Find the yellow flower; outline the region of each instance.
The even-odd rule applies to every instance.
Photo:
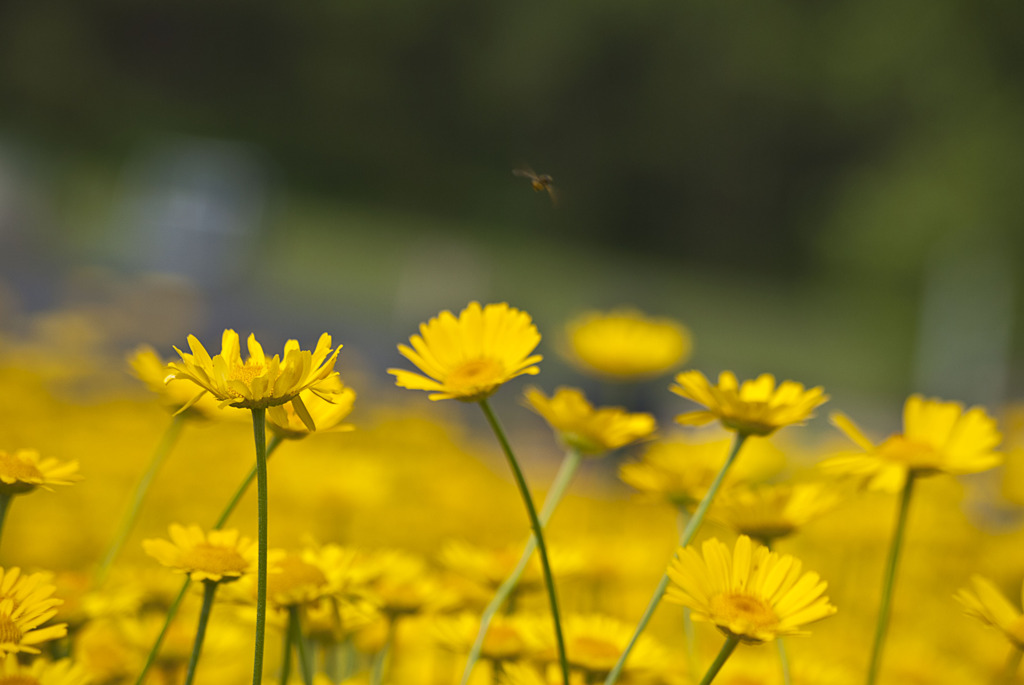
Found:
[[[185,526],[171,523],[169,530],[171,541],[163,539],[145,539],[142,544],[145,551],[165,566],[189,575],[192,579],[216,582],[230,582],[254,571],[256,564],[256,543],[247,538],[240,537],[238,530],[212,530],[207,534],[197,525]]]
[[[804,422],[813,415],[813,410],[828,399],[820,386],[806,390],[802,384],[785,380],[776,389],[775,378],[770,374],[763,374],[756,379],[738,384],[736,376],[731,372],[725,371],[720,374],[717,386],[712,384],[700,371],[686,371],[677,375],[675,381],[679,384],[669,387],[672,392],[704,406],[707,410],[682,414],[675,420],[682,425],[704,425],[717,419],[728,429],[750,435],[769,435],[779,428]]]
[[[29,449],[17,449],[13,453],[0,449],[0,495],[11,495],[28,493],[38,487],[49,490],[51,485],[67,485],[83,479],[78,475],[78,461],[61,462],[54,458],[42,458],[37,450]]]
[[[974,589],[964,588],[955,593],[954,598],[961,603],[968,614],[1001,631],[1017,649],[1024,650],[1024,617],[1019,610],[1010,603],[990,580],[978,575],[972,575],[971,580]],[[1024,588],[1021,595],[1024,596]]]
[[[250,413],[241,409],[230,408],[220,409],[217,401],[207,393],[189,406],[189,402],[195,397],[195,385],[187,380],[181,379],[165,382],[167,375],[167,364],[151,346],[141,345],[129,358],[129,363],[136,377],[142,381],[148,389],[157,395],[162,405],[173,413],[182,413],[191,418],[213,419],[234,418],[240,420],[249,420]],[[188,405],[187,411],[179,412],[179,408]]]
[[[526,659],[534,653],[536,649],[532,635],[536,629],[534,620],[523,615],[498,615],[493,618],[483,642],[480,657],[486,660],[502,662]],[[475,641],[480,627],[480,619],[473,615],[463,613],[455,616],[437,617],[432,626],[432,633],[439,646],[456,653],[468,653]]]
[[[528,406],[547,421],[565,444],[583,454],[595,455],[619,448],[634,442],[652,437],[657,426],[653,416],[646,413],[629,413],[621,407],[603,407],[595,409],[579,389],[562,387],[550,398],[537,388],[529,387],[524,394]]]
[[[55,616],[62,600],[52,597],[55,587],[44,582],[45,576],[41,573],[22,575],[18,567],[6,569],[0,568],[0,658],[10,658],[6,655],[21,652],[39,654],[40,650],[35,645],[66,636],[66,624],[62,623],[40,628],[42,624]]]
[[[400,369],[388,369],[396,378],[396,386],[431,392],[429,400],[456,399],[463,401],[477,401],[488,397],[507,381],[524,374],[534,375],[540,372],[535,364],[543,358],[532,353],[540,341],[540,335],[528,314],[504,303],[487,305],[482,308],[478,302],[472,302],[456,317],[447,309],[420,326],[420,334],[410,336],[410,347],[400,343],[398,351],[427,376]]]
[[[994,451],[1002,439],[995,422],[982,407],[974,407],[966,411],[961,403],[928,399],[913,394],[905,403],[903,415],[904,433],[890,436],[878,445],[873,444],[851,419],[842,414],[833,414],[831,419],[862,451],[829,459],[822,463],[822,467],[832,473],[863,478],[870,489],[896,493],[902,488],[908,475],[921,476],[943,473],[958,475],[981,472],[994,467],[1002,461],[1002,455]]]
[[[584,682],[597,682],[606,677],[617,662],[633,635],[635,627],[608,616],[597,614],[571,614],[563,620],[562,629],[570,668],[584,672]],[[662,675],[669,666],[668,653],[660,643],[645,634],[641,634],[633,648],[623,670],[623,676],[628,679],[634,678],[641,679]],[[558,660],[554,647],[554,637],[549,631],[538,634],[545,650],[537,657],[550,663]]]
[[[741,534],[747,535],[763,543],[789,535],[819,515],[833,508],[839,501],[838,493],[821,483],[799,483],[795,484],[764,484],[756,486],[740,486],[722,492],[713,505],[710,515]]]
[[[670,319],[649,317],[634,309],[620,309],[608,313],[596,312],[586,313],[568,323],[567,328],[572,360],[584,370],[623,381],[656,377],[686,361],[692,349],[691,333],[684,326]]]
[[[300,397],[318,431],[324,432],[329,431],[344,432],[354,430],[354,425],[341,423],[351,412],[357,394],[350,388],[345,387],[339,379],[335,379],[339,388],[329,401],[308,390],[300,393]],[[291,404],[272,406],[267,411],[267,425],[270,430],[283,438],[293,440],[302,439],[310,434],[310,430]]]
[[[711,442],[695,443],[676,440],[654,443],[645,451],[640,461],[623,463],[618,474],[622,480],[646,495],[666,500],[678,507],[691,509],[702,500],[724,464],[732,444],[731,438]],[[784,459],[782,453],[764,438],[749,438],[744,448],[743,458],[738,460],[726,475],[723,485],[727,488],[737,483],[766,478],[781,469]]]
[[[672,582],[665,596],[666,600],[689,607],[694,620],[713,622],[726,636],[734,636],[746,643],[760,643],[785,635],[804,634],[803,625],[828,617],[837,611],[824,594],[827,585],[814,572],[802,573],[801,561],[789,555],[778,555],[761,544],[754,548],[750,537],[740,536],[733,551],[717,539],[707,540],[702,547],[703,556],[692,546],[681,548],[667,571]]]
[[[53,662],[40,658],[35,660],[29,665],[21,665],[17,658],[5,658],[0,666],[0,685],[87,685],[91,682],[89,675],[81,668],[68,659]]]
[[[291,339],[285,344],[283,361],[278,355],[268,358],[253,334],[247,340],[249,358],[242,361],[238,334],[229,328],[223,332],[221,353],[212,358],[194,335],[187,336],[192,354],[183,352],[175,347],[182,361],[168,364],[166,382],[178,379],[189,379],[203,390],[178,411],[185,411],[209,391],[222,405],[250,409],[266,408],[291,403],[298,415],[311,431],[316,429],[299,396],[300,392],[307,389],[329,401],[339,389],[334,368],[340,345],[332,351],[330,335],[323,333],[314,351],[301,350],[297,341]]]

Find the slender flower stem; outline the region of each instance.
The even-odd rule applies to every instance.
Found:
[[[780,664],[783,685],[792,685],[791,672],[787,653],[782,638],[776,638],[777,648]]]
[[[485,638],[493,617],[512,593],[526,568],[536,548],[536,537],[531,535],[515,568],[499,587],[483,613],[476,638],[469,653],[462,677],[461,685],[467,685],[474,666],[479,658]],[[546,526],[574,477],[582,459],[581,454],[576,449],[570,449],[564,457],[550,489],[546,497],[539,516],[541,527]]]
[[[543,534],[543,527],[539,519],[525,479],[501,425],[485,397],[478,402],[506,457],[527,510],[540,558],[544,580],[550,603],[561,671],[564,685],[569,685],[569,676],[568,665],[555,586],[550,566],[546,543]]]
[[[914,484],[915,475],[911,472],[907,475],[898,507],[897,518],[886,565],[878,617],[867,677],[867,685],[874,685],[879,674],[883,649],[888,630],[893,590],[897,567],[908,516],[908,512]]]
[[[106,579],[112,565],[133,530],[143,503],[150,487],[157,474],[176,444],[186,420],[182,414],[173,417],[161,437],[152,455],[148,466],[136,485],[131,501],[112,542],[95,573],[94,585],[101,586]]]
[[[710,685],[721,669],[739,642],[739,638],[735,636],[729,636],[726,640],[717,656],[700,682],[700,685]]]
[[[378,653],[372,667],[370,684],[373,685],[381,685],[383,681],[383,675],[388,657],[392,649],[395,638],[397,618],[389,616],[387,618],[387,628],[385,640],[380,651]]]
[[[1010,685],[1015,682],[1017,673],[1019,669],[1022,657],[1024,654],[1020,648],[1013,646],[1009,655],[1003,672],[1000,678],[997,682],[1001,685]]]
[[[142,685],[148,672],[154,663],[164,639],[168,631],[172,621],[178,610],[185,596],[191,581],[187,576],[181,589],[168,609],[167,616],[154,644],[149,653],[142,669],[136,681],[135,685]]]
[[[684,607],[683,612],[683,626],[686,656],[689,674],[692,681],[696,682],[699,676],[697,669],[696,638],[695,630],[692,618],[692,610],[688,607]],[[690,517],[684,506],[678,507],[677,527],[680,532],[680,537],[685,529]]]
[[[291,636],[291,640],[297,648],[302,676],[305,685],[313,685],[313,672],[312,667],[307,650],[305,641],[302,635],[300,609],[298,605],[291,605],[289,608],[289,618],[288,625]],[[282,680],[282,685],[286,682]]]
[[[288,624],[284,634],[284,639],[282,645],[282,653],[279,680],[280,685],[286,685],[290,676],[291,671],[292,649],[292,622],[293,618],[289,612]]]
[[[219,582],[205,580],[203,601],[197,626],[193,649],[187,669],[185,685],[191,685],[193,681],[197,664],[200,656],[215,593]]]
[[[2,536],[4,522],[5,522],[7,512],[14,495],[9,493],[0,493],[0,536]]]
[[[684,547],[689,544],[697,532],[712,502],[748,435],[737,432],[732,447],[724,463],[680,536],[679,547]],[[613,685],[618,679],[633,648],[652,617],[664,594],[669,583],[667,571],[661,579],[627,646],[605,680],[603,685]]]
[[[141,685],[153,663],[172,622],[176,615],[184,596],[191,581],[186,577],[178,596],[168,609],[164,624],[148,656],[144,666],[135,684]],[[256,467],[254,466],[237,490],[222,512],[212,529],[218,530],[223,527],[256,476]],[[279,436],[275,435],[267,446],[267,459],[271,456],[283,440]]]
[[[257,498],[258,512],[258,551],[256,613],[253,685],[261,685],[262,679],[264,642],[266,621],[267,559],[268,509],[267,458],[267,451],[264,408],[252,408],[252,412],[256,453]]]

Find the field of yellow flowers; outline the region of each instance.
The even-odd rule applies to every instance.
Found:
[[[1024,419],[1013,407],[967,407],[953,399],[910,395],[891,435],[828,403],[828,389],[766,373],[751,379],[687,369],[692,334],[681,323],[628,310],[583,313],[559,331],[539,331],[529,314],[507,303],[470,303],[459,311],[424,312],[422,325],[397,344],[391,375],[407,401],[383,405],[355,381],[370,375],[348,365],[343,339],[288,341],[282,351],[264,349],[254,336],[227,328],[219,340],[200,340],[183,330],[175,349],[138,348],[119,364],[89,353],[89,328],[68,312],[25,335],[0,334],[0,614],[1,685],[117,685],[135,683],[254,683],[450,685],[649,684],[790,685],[1016,683],[1024,636],[1019,590],[1024,572],[1020,440]],[[545,383],[542,336],[562,337],[579,377],[622,398],[636,382],[664,381],[657,407],[606,406],[579,389]],[[834,424],[828,439],[804,439],[801,427],[811,421]]]

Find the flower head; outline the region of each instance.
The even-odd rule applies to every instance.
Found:
[[[175,348],[182,360],[168,364],[166,382],[187,378],[203,389],[178,411],[185,411],[208,392],[220,401],[220,405],[260,410],[290,402],[309,430],[315,430],[315,426],[299,396],[300,392],[307,389],[329,401],[339,391],[334,366],[341,346],[332,349],[330,336],[324,332],[313,351],[302,350],[296,340],[290,340],[285,344],[283,359],[277,355],[268,358],[253,334],[247,340],[249,357],[242,361],[238,334],[229,328],[223,332],[221,353],[212,358],[195,336],[188,336],[191,355]]]
[[[667,318],[653,318],[633,309],[620,309],[608,313],[590,312],[569,322],[567,329],[572,360],[584,370],[619,380],[630,380],[652,378],[667,372],[685,361],[693,348],[690,331],[677,322]]]
[[[609,674],[633,636],[634,627],[611,617],[599,614],[570,614],[564,619],[562,629],[570,668],[584,672],[584,682],[599,682]],[[624,667],[624,675],[631,680],[662,676],[669,665],[668,652],[659,642],[647,635],[641,633]],[[540,644],[544,649],[537,658],[550,663],[557,661],[553,634],[546,630],[540,634]]]
[[[537,650],[532,638],[536,621],[529,616],[521,615],[496,615],[491,623],[483,641],[480,656],[486,660],[498,662],[515,661],[528,658]],[[453,616],[446,616],[435,619],[431,632],[439,646],[456,653],[468,653],[473,645],[480,627],[480,619],[474,615],[463,613]]]
[[[666,594],[666,600],[689,607],[694,619],[713,623],[724,633],[747,643],[760,643],[785,635],[803,634],[802,626],[832,615],[836,610],[824,594],[827,585],[813,572],[803,573],[800,561],[789,555],[780,556],[762,545],[754,547],[749,536],[740,536],[732,550],[715,538],[704,542],[701,554],[692,546],[681,549],[669,567],[668,574],[672,582]]]
[[[410,346],[399,344],[398,351],[422,371],[424,375],[401,369],[389,369],[399,387],[429,391],[431,400],[450,399],[477,401],[488,397],[507,381],[524,374],[534,375],[540,372],[536,365],[543,357],[532,353],[540,341],[540,335],[528,314],[504,303],[482,306],[477,302],[471,302],[457,317],[447,309],[420,326],[420,333],[410,336]]]
[[[685,371],[675,377],[676,385],[669,387],[672,392],[704,406],[706,410],[682,414],[675,419],[682,425],[703,425],[718,419],[725,428],[749,435],[769,435],[781,427],[802,423],[812,416],[813,410],[828,399],[821,386],[806,390],[802,384],[786,380],[776,387],[775,378],[770,374],[763,374],[754,380],[746,380],[740,385],[732,372],[721,372],[717,386],[713,384],[699,371]]]
[[[596,455],[619,448],[637,441],[652,437],[657,426],[653,416],[646,413],[629,413],[621,407],[608,407],[594,408],[579,389],[560,387],[550,399],[539,389],[531,387],[524,392],[527,405],[545,419],[566,444],[584,454]]]
[[[145,551],[165,566],[189,575],[193,580],[205,580],[215,582],[229,582],[254,571],[256,562],[256,545],[251,539],[240,537],[238,530],[212,530],[206,534],[198,525],[184,526],[172,523],[169,527],[170,541],[162,539],[147,539],[142,542]]]
[[[37,450],[29,449],[19,449],[11,453],[0,449],[0,494],[14,495],[27,493],[39,487],[50,489],[49,485],[67,485],[83,479],[78,473],[78,461],[61,462],[54,458],[42,458]]]
[[[822,463],[822,467],[833,473],[856,476],[865,479],[870,489],[895,493],[902,488],[908,475],[919,476],[946,473],[957,475],[981,472],[994,467],[1002,461],[1002,455],[995,451],[1002,438],[995,421],[981,406],[965,410],[962,404],[925,398],[913,394],[905,403],[903,415],[904,432],[893,435],[876,445],[869,440],[854,422],[842,414],[833,414],[831,419],[860,449],[857,453],[837,456]]]
[[[724,491],[713,505],[710,515],[739,533],[744,534],[764,543],[789,535],[819,515],[831,509],[838,503],[839,497],[837,492],[822,483],[797,483],[793,484],[763,484],[756,486],[740,486]]]
[[[87,672],[67,658],[54,662],[41,658],[35,659],[31,664],[25,665],[21,664],[17,658],[6,658],[0,665],[0,685],[87,685],[92,682]]]
[[[343,385],[339,378],[334,378],[339,388],[329,401],[308,390],[302,392],[299,396],[317,430],[321,432],[330,431],[344,432],[354,430],[354,425],[341,423],[351,412],[357,395],[353,390]],[[297,440],[308,436],[311,431],[293,405],[291,403],[267,408],[267,425],[272,432],[286,439]]]
[[[43,642],[64,637],[67,631],[67,624],[62,623],[40,628],[42,624],[54,617],[62,600],[51,597],[56,587],[46,583],[44,573],[22,575],[18,567],[5,569],[0,568],[0,659],[19,652],[39,654],[40,650],[35,646]]]
[[[964,608],[968,614],[1001,631],[1012,644],[1018,649],[1024,650],[1024,617],[1018,609],[1011,604],[990,580],[978,575],[972,575],[971,580],[973,588],[962,588],[953,596]]]

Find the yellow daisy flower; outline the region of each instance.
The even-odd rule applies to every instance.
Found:
[[[206,533],[197,525],[185,526],[173,523],[169,527],[170,541],[163,539],[147,539],[142,542],[144,550],[163,565],[189,575],[192,579],[216,582],[230,582],[255,571],[257,546],[254,541],[240,536],[237,530],[212,530]]]
[[[357,394],[350,388],[343,385],[340,379],[334,378],[339,388],[329,401],[308,390],[300,393],[301,400],[318,431],[323,432],[329,431],[344,432],[354,430],[354,425],[341,423],[351,412]],[[304,438],[310,434],[310,430],[292,404],[269,407],[266,415],[268,428],[274,433],[286,439],[295,440]]]
[[[290,340],[285,344],[283,360],[277,355],[268,358],[253,334],[247,340],[249,356],[244,362],[241,357],[238,333],[228,328],[223,332],[221,354],[211,357],[196,336],[188,336],[191,355],[175,347],[182,361],[168,364],[166,382],[178,379],[189,379],[203,390],[182,407],[179,412],[186,410],[208,392],[219,400],[221,405],[249,409],[268,408],[290,402],[298,415],[311,431],[316,429],[299,396],[300,392],[307,389],[329,401],[339,389],[334,368],[341,346],[332,349],[330,336],[324,332],[313,351],[301,350],[298,341]]]
[[[532,638],[536,621],[523,615],[504,616],[499,614],[493,618],[482,645],[480,657],[489,661],[500,662],[521,660],[531,657],[536,650],[535,642]],[[468,614],[459,614],[455,616],[437,617],[432,626],[432,634],[438,645],[447,650],[457,653],[469,653],[480,628],[480,617]]]
[[[570,668],[584,672],[584,682],[598,682],[607,677],[634,634],[634,626],[605,615],[595,614],[573,614],[566,617],[562,626]],[[633,648],[623,670],[623,677],[629,679],[663,675],[670,665],[668,652],[659,642],[645,634],[641,634]],[[558,661],[553,644],[553,635],[547,632],[537,634],[545,650],[537,657],[550,663]]]
[[[995,451],[1002,438],[995,421],[981,406],[965,410],[962,404],[925,398],[920,395],[912,395],[905,403],[903,415],[904,433],[890,436],[878,445],[873,444],[852,420],[842,414],[833,414],[831,420],[863,451],[828,459],[820,465],[831,473],[854,476],[865,479],[870,489],[896,493],[902,488],[908,475],[921,476],[943,473],[958,475],[981,472],[997,466],[1002,460],[1002,454]]]
[[[20,664],[18,658],[5,658],[0,666],[0,685],[88,685],[91,681],[88,673],[68,659],[53,662],[40,658],[27,665]]]
[[[634,442],[652,437],[657,427],[654,417],[647,413],[630,413],[620,407],[603,407],[595,409],[579,389],[560,387],[550,399],[536,387],[529,387],[524,394],[527,405],[546,420],[566,445],[586,455],[595,455],[619,448]]]
[[[703,542],[702,555],[692,546],[681,548],[669,567],[668,574],[672,582],[665,596],[666,600],[689,607],[694,620],[712,622],[726,635],[750,644],[765,642],[780,636],[802,634],[801,626],[833,615],[836,609],[824,594],[827,585],[815,572],[801,573],[801,562],[790,555],[778,555],[761,544],[755,548],[749,537],[740,535],[732,551],[716,538]]]
[[[42,624],[54,617],[62,600],[51,597],[56,587],[46,583],[44,573],[22,575],[18,567],[4,569],[0,566],[0,658],[19,652],[39,654],[40,650],[36,646],[40,643],[64,637],[67,631],[67,624],[62,623],[40,628]]]
[[[27,493],[39,487],[49,490],[51,485],[67,485],[83,479],[78,473],[78,461],[59,462],[56,458],[42,458],[38,450],[28,449],[18,449],[12,452],[0,449],[0,495],[13,495]]]
[[[964,608],[968,614],[1001,631],[1017,649],[1024,650],[1024,615],[1006,599],[992,581],[979,575],[972,575],[971,580],[973,588],[962,588],[953,596]],[[1024,596],[1024,588],[1021,595]]]
[[[768,435],[782,427],[803,423],[812,416],[813,410],[828,399],[820,386],[809,389],[794,381],[784,381],[776,388],[775,378],[770,374],[763,374],[754,380],[746,380],[740,385],[732,372],[726,371],[719,375],[718,385],[713,385],[700,371],[685,371],[675,377],[676,385],[669,387],[672,392],[706,407],[704,411],[691,412],[677,416],[675,421],[684,425],[704,425],[718,419],[725,428],[749,435]]]
[[[534,375],[540,372],[536,365],[543,357],[532,353],[540,341],[540,335],[528,314],[504,303],[487,305],[482,308],[478,302],[472,302],[456,317],[447,309],[420,326],[420,334],[410,336],[410,347],[400,343],[398,351],[426,375],[400,369],[388,369],[396,378],[396,386],[428,391],[430,400],[455,399],[463,401],[477,401],[488,397],[507,381],[524,374]]]
[[[134,374],[151,391],[156,394],[163,406],[172,413],[182,413],[189,418],[216,419],[232,418],[239,420],[250,420],[250,413],[244,410],[228,407],[221,409],[217,400],[207,393],[188,407],[187,411],[179,412],[180,408],[188,404],[196,396],[195,385],[187,380],[181,379],[165,382],[167,375],[167,363],[151,346],[143,345],[135,350],[128,360]]]
[[[671,319],[650,317],[634,309],[621,309],[609,312],[589,312],[569,322],[567,330],[572,361],[583,370],[622,381],[635,380],[656,377],[683,363],[692,351],[692,339],[688,328]]]
[[[712,507],[710,515],[741,534],[747,535],[765,544],[775,539],[789,535],[813,519],[835,507],[839,500],[838,492],[821,483],[798,483],[794,484],[764,484],[755,486],[743,485],[724,491]]]

